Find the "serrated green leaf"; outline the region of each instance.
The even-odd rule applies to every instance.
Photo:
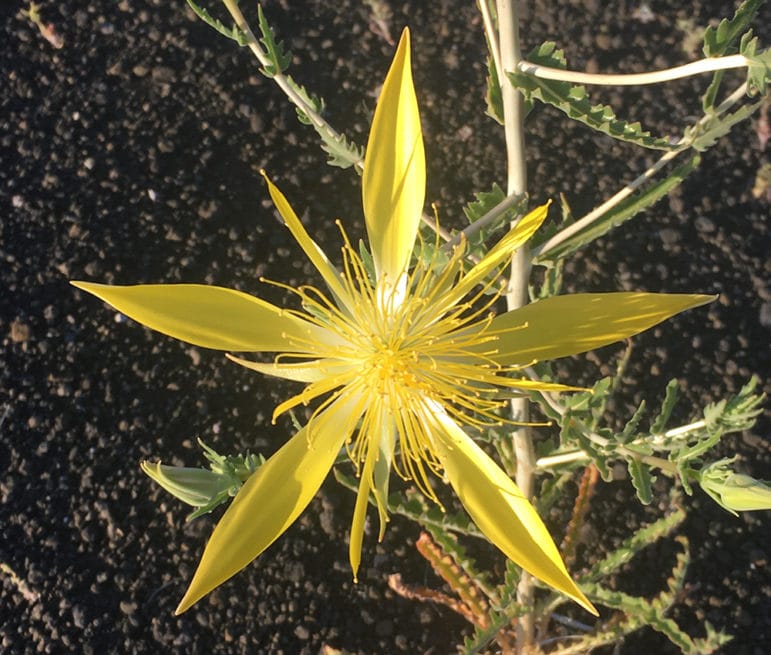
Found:
[[[488,70],[486,100],[486,114],[501,125],[504,125],[503,103],[498,73],[493,58],[488,56],[487,64]]]
[[[740,44],[740,53],[747,58],[750,62],[748,69],[748,95],[765,95],[768,87],[771,82],[771,50],[767,49],[758,54],[758,41],[757,37],[753,37],[751,30],[743,35]]]
[[[702,653],[709,655],[715,652],[723,646],[732,641],[733,637],[722,631],[716,631],[712,625],[706,620],[703,625],[706,632],[706,637],[693,639],[694,644],[698,653]]]
[[[594,441],[584,434],[582,430],[576,428],[574,422],[569,420],[565,422],[561,431],[561,440],[563,444],[573,443],[578,445],[578,447],[589,455],[592,461],[597,468],[602,479],[606,482],[611,481],[613,476],[608,461],[609,454],[606,449],[601,447]]]
[[[714,114],[708,118],[706,122],[700,123],[686,130],[685,139],[690,147],[701,152],[711,147],[723,136],[727,134],[734,125],[750,117],[762,104],[763,100],[761,99],[753,103],[743,105],[733,112],[720,115]]]
[[[311,120],[301,108],[297,105],[296,110],[298,120],[302,123],[313,127],[321,139],[321,147],[329,155],[328,164],[342,168],[354,166],[363,161],[364,155],[364,148],[359,146],[345,137],[345,135],[332,133],[326,125],[321,126]],[[325,104],[323,99],[308,92],[304,86],[298,83],[290,76],[286,76],[285,79],[290,88],[296,92],[302,99],[303,103],[317,114],[322,114]]]
[[[509,223],[523,209],[524,197],[521,202],[515,204],[507,210],[502,212],[494,221],[467,237],[469,254],[479,257],[483,256],[487,250],[485,243],[491,235]],[[490,191],[483,191],[474,194],[475,200],[468,203],[463,209],[464,214],[471,225],[489,213],[506,199],[506,195],[497,183],[493,183]]]
[[[664,431],[679,397],[679,383],[677,379],[671,379],[666,386],[665,395],[661,409],[656,418],[651,425],[651,433],[655,435]]]
[[[284,50],[283,42],[276,42],[274,33],[267,20],[262,9],[262,6],[258,4],[258,23],[261,34],[260,41],[263,45],[270,63],[259,69],[265,76],[271,78],[285,71],[288,67],[291,61],[291,54]]]
[[[703,52],[706,57],[713,57],[731,54],[730,49],[736,40],[747,28],[754,18],[758,9],[764,0],[746,0],[736,10],[732,19],[723,19],[716,28],[709,27],[705,30]]]
[[[685,520],[686,514],[684,510],[678,507],[674,512],[638,530],[630,537],[623,542],[620,547],[610,553],[602,560],[593,565],[589,572],[579,577],[579,582],[582,586],[587,583],[594,582],[615,572],[623,565],[630,561],[642,549],[669,534]]]
[[[621,432],[615,435],[615,440],[622,444],[627,444],[637,436],[637,431],[642,418],[645,412],[646,404],[644,400],[642,400],[633,415],[626,424]]]
[[[687,540],[681,538],[677,540],[683,545],[683,551],[677,554],[677,561],[667,582],[668,590],[660,594],[650,602],[641,597],[636,597],[622,592],[609,590],[599,585],[585,584],[584,588],[591,598],[600,604],[623,611],[627,616],[633,616],[643,620],[643,624],[647,625],[663,634],[684,653],[688,655],[703,655],[691,638],[671,619],[664,615],[670,609],[684,585],[686,569],[689,560]]]
[[[540,264],[547,264],[552,263],[574,252],[630,219],[635,215],[649,207],[666,195],[696,169],[700,161],[699,156],[694,156],[688,162],[674,170],[668,177],[649,187],[643,192],[634,194],[609,210],[585,229],[546,251],[541,251],[540,247],[544,242],[535,245],[533,249],[534,262]]]
[[[736,49],[732,47],[738,37],[750,24],[763,0],[747,0],[738,7],[732,19],[723,19],[717,28],[708,27],[705,31],[703,51],[706,57],[716,57],[732,53]],[[716,71],[702,99],[703,112],[710,114],[714,108],[720,85],[724,76],[725,71]]]
[[[285,76],[286,82],[291,89],[301,98],[304,104],[314,112],[319,113],[323,111],[325,104],[323,99],[307,91],[304,85],[298,83],[290,76]],[[315,126],[306,113],[298,106],[295,107],[298,119],[302,124],[307,125]]]
[[[562,81],[543,79],[521,71],[507,71],[508,78],[523,94],[527,100],[536,99],[553,106],[571,118],[613,138],[648,148],[662,150],[673,150],[676,146],[665,138],[651,136],[649,132],[643,130],[638,122],[631,123],[617,118],[612,107],[605,105],[591,105],[585,87]],[[555,68],[566,69],[566,61],[562,50],[557,50],[554,43],[548,42],[536,48],[528,55],[527,60],[532,63]]]
[[[322,139],[322,149],[330,156],[326,164],[344,169],[355,165],[364,160],[364,149],[348,139],[342,134],[334,136],[323,130],[317,128],[318,133]]]
[[[236,42],[241,46],[247,45],[248,41],[245,34],[234,25],[232,28],[228,28],[219,20],[212,17],[207,10],[194,2],[194,0],[186,0],[189,6],[197,16],[211,27],[226,37]]]
[[[652,494],[651,485],[654,478],[651,474],[651,470],[649,466],[633,456],[627,459],[627,465],[634,488],[641,503],[647,505],[651,503],[652,499]]]
[[[506,194],[497,183],[493,183],[491,190],[475,193],[475,200],[467,204],[463,209],[464,214],[470,224],[472,224],[492,209],[506,198]]]

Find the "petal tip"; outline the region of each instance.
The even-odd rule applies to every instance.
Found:
[[[197,599],[194,600],[190,599],[190,589],[186,593],[175,610],[174,613],[175,616],[179,616],[185,612],[195,603]]]

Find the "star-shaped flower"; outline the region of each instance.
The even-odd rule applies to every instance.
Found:
[[[359,567],[365,515],[371,494],[375,498],[382,534],[387,520],[388,481],[392,468],[437,502],[431,475],[446,478],[483,534],[514,562],[595,613],[594,607],[571,579],[555,545],[537,512],[507,475],[463,429],[501,423],[500,410],[512,395],[537,389],[555,391],[572,388],[527,379],[516,373],[533,362],[587,351],[639,333],[678,312],[711,300],[709,296],[629,293],[560,295],[494,317],[495,294],[489,294],[513,252],[529,239],[547,216],[547,205],[531,211],[476,264],[466,267],[464,242],[443,259],[421,258],[410,268],[425,198],[424,146],[410,64],[409,32],[405,29],[384,84],[371,127],[362,183],[364,213],[373,267],[368,266],[345,235],[340,268],[336,267],[308,234],[283,194],[266,177],[269,193],[290,232],[323,278],[327,292],[308,286],[285,288],[299,299],[301,309],[284,309],[237,290],[195,284],[114,286],[75,281],[74,285],[103,299],[124,314],[153,329],[195,345],[232,352],[278,352],[272,363],[259,363],[228,354],[229,359],[258,372],[304,383],[303,390],[275,408],[274,417],[298,405],[315,405],[310,420],[244,483],[212,534],[193,579],[176,612],[180,613],[250,563],[287,529],[312,499],[344,447],[360,477],[350,536],[349,559],[355,576]]]

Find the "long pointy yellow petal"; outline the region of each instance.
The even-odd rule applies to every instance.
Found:
[[[435,414],[437,429],[435,443],[436,451],[447,477],[470,516],[485,536],[509,558],[535,576],[571,598],[595,615],[597,611],[571,578],[547,529],[531,504],[522,494],[516,485],[489,456],[483,452],[446,413],[440,411]]]
[[[364,526],[372,483],[372,473],[379,451],[376,443],[371,442],[368,447],[365,463],[360,478],[351,526],[349,545],[349,560],[355,581],[356,581],[361,559],[361,552]]]
[[[263,374],[294,381],[310,383],[319,381],[328,375],[330,372],[317,361],[309,362],[298,364],[277,364],[273,362],[266,363],[256,362],[237,357],[226,353],[226,357],[232,361],[242,366]]]
[[[500,364],[524,364],[536,360],[549,360],[598,348],[637,334],[684,310],[711,302],[716,296],[693,294],[662,294],[638,292],[620,292],[600,294],[574,294],[552,297],[497,316],[492,320],[487,333],[497,335],[497,342],[481,344],[474,349],[481,351],[497,350],[487,354]]]
[[[393,286],[409,263],[425,199],[425,154],[417,100],[411,72],[409,31],[405,27],[389,71],[384,82],[371,127],[365,159],[362,183],[363,206],[367,230],[378,279],[386,275]]]
[[[340,279],[340,274],[330,262],[322,250],[309,235],[284,195],[272,182],[263,171],[263,176],[267,184],[270,195],[273,202],[291,233],[306,255],[321,275],[334,297],[350,309],[351,301],[345,291]]]
[[[444,300],[447,305],[454,304],[467,294],[489,274],[507,261],[515,251],[528,241],[546,219],[550,202],[530,211],[465,275],[459,281],[448,293]]]
[[[293,523],[315,495],[334,462],[339,450],[353,427],[357,418],[350,415],[354,405],[351,400],[337,402],[316,418],[312,424],[299,431],[246,481],[216,527],[207,545],[191,584],[176,610],[176,615],[184,612],[200,599],[246,566],[259,555]]]
[[[240,291],[216,286],[189,284],[114,286],[74,280],[73,285],[96,296],[130,318],[154,330],[192,344],[213,349],[239,351],[276,351],[291,352],[299,349],[295,344],[328,339],[323,329],[304,321],[273,305]]]

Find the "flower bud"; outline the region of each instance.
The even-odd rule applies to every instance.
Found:
[[[746,474],[736,473],[727,467],[734,459],[724,459],[714,463],[702,470],[700,478],[701,487],[720,505],[732,513],[736,515],[738,511],[747,511],[771,509],[771,486]]]
[[[146,474],[164,489],[187,504],[197,508],[186,520],[190,520],[209,512],[235,494],[242,485],[240,478],[224,473],[219,473],[201,468],[176,467],[143,461],[140,466]]]

